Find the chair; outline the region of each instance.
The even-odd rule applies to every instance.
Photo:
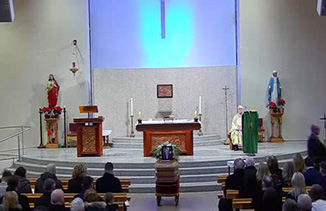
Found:
[[[258,140],[259,142],[263,142],[265,139],[266,133],[265,128],[263,122],[263,118],[259,118],[258,121]]]
[[[69,123],[69,131],[66,138],[67,142],[67,147],[76,147],[77,145],[77,124],[75,123]]]

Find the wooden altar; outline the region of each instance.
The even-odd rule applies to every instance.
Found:
[[[284,142],[284,140],[282,136],[282,117],[284,113],[284,108],[280,108],[280,111],[275,113],[273,109],[270,109],[271,123],[271,133],[270,142]],[[275,126],[278,129],[276,130],[275,131]]]
[[[175,120],[176,121],[144,121],[136,125],[136,131],[143,131],[143,151],[144,157],[151,156],[151,152],[156,146],[161,144],[165,142],[169,142],[177,145],[180,149],[182,154],[193,155],[193,130],[200,130],[201,126],[200,122]]]

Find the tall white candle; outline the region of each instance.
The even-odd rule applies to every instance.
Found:
[[[202,101],[201,96],[199,96],[199,100],[198,109],[198,113],[201,114],[202,114]]]
[[[134,113],[133,112],[133,98],[131,98],[130,103],[130,114],[132,117]]]

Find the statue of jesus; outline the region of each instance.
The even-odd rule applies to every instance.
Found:
[[[50,74],[49,77],[46,87],[48,98],[48,104],[51,109],[56,106],[57,106],[58,101],[59,91],[60,87],[55,79],[53,74]]]

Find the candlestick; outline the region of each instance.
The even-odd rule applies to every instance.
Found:
[[[198,111],[199,114],[202,114],[202,101],[201,96],[199,96],[199,100]]]
[[[204,135],[203,134],[202,128],[202,124],[201,124],[201,128],[199,130],[197,134],[200,136]],[[197,115],[199,116],[199,122],[201,123],[201,120],[202,114]]]
[[[138,119],[141,119],[141,112],[139,111],[138,115]]]
[[[130,137],[135,137],[134,129],[133,120],[134,116],[132,114],[130,117],[130,124],[131,128]]]
[[[134,115],[133,110],[133,98],[131,98],[130,103],[130,115],[133,116]]]

